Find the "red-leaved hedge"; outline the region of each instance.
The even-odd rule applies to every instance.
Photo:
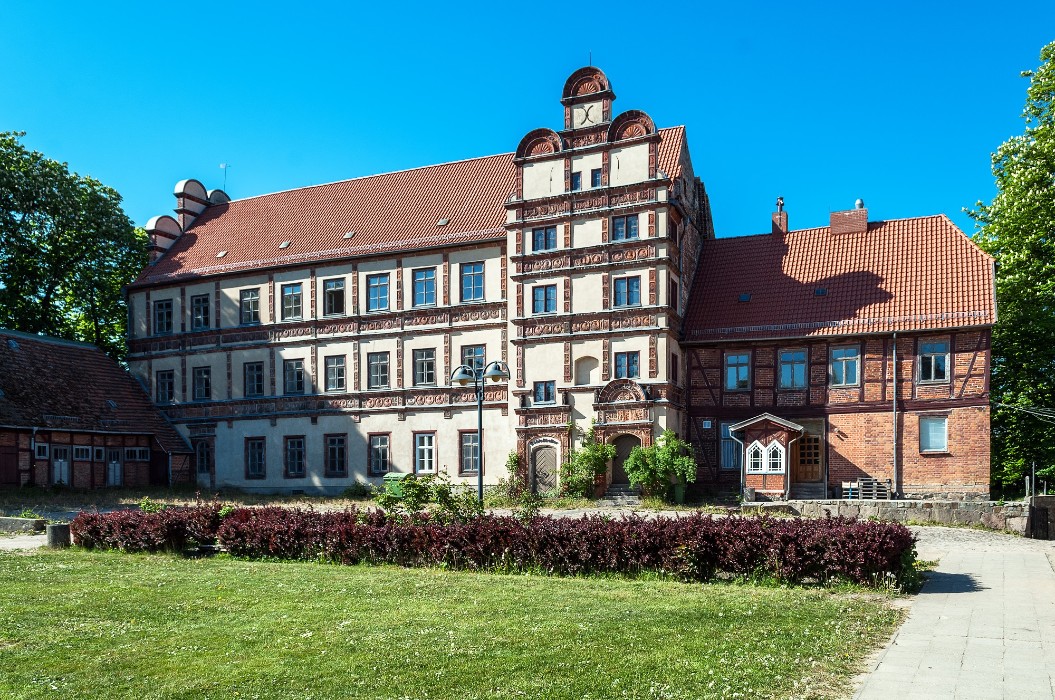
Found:
[[[169,509],[154,514],[126,511],[102,514],[80,514],[71,525],[74,541],[81,546],[146,551],[181,549],[191,540],[206,544],[216,540],[236,557],[333,561],[341,564],[374,563],[480,570],[529,571],[560,575],[664,573],[689,581],[708,581],[720,576],[770,576],[788,582],[842,580],[871,585],[900,576],[913,561],[915,538],[904,525],[842,518],[790,519],[760,517],[713,517],[699,514],[670,518],[584,516],[580,518],[537,517],[526,521],[514,517],[487,515],[462,523],[446,523],[421,515],[408,519],[373,510],[331,512],[273,507],[235,509],[222,519],[217,505]]]

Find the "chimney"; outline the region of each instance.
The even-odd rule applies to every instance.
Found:
[[[830,217],[830,233],[834,235],[849,233],[862,233],[867,232],[868,224],[868,212],[862,199],[858,199],[855,203],[855,208],[850,210],[845,211],[831,212]]]
[[[787,213],[783,208],[784,202],[783,197],[778,197],[776,203],[777,211],[772,214],[772,226],[771,231],[773,235],[783,235],[788,233],[788,217]]]

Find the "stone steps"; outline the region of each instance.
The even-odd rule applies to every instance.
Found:
[[[637,489],[631,487],[627,484],[617,484],[609,486],[603,497],[598,500],[598,505],[610,507],[632,507],[641,505],[641,501],[639,493]]]

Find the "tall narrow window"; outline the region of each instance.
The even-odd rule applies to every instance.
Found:
[[[210,474],[212,470],[213,460],[213,451],[212,446],[207,440],[201,440],[195,444],[196,464],[198,474]]]
[[[197,367],[193,369],[193,400],[198,401],[205,401],[211,399],[211,367]]]
[[[859,347],[844,347],[831,349],[831,386],[858,386],[859,366]]]
[[[947,428],[947,416],[921,416],[919,420],[920,452],[944,452],[948,451]]]
[[[428,473],[435,472],[436,468],[435,463],[435,433],[414,433],[415,449],[415,473]]]
[[[532,308],[534,314],[551,313],[556,312],[557,306],[557,289],[556,285],[539,285],[532,288],[533,302]]]
[[[619,352],[615,353],[615,378],[635,378],[639,377],[639,353],[635,351],[633,352]]]
[[[304,361],[301,359],[294,359],[290,360],[285,360],[283,364],[284,372],[284,395],[305,394],[305,384]]]
[[[195,295],[191,297],[191,328],[195,331],[204,330],[210,328],[209,299],[209,295]]]
[[[153,302],[153,308],[154,334],[159,335],[171,334],[173,331],[173,301],[169,299],[167,300],[160,300]]]
[[[919,373],[919,381],[939,383],[948,381],[948,342],[930,342],[920,344]]]
[[[638,214],[633,215],[612,217],[612,241],[630,240],[638,238]]]
[[[780,359],[780,389],[803,389],[806,385],[806,350],[782,350],[779,355]]]
[[[720,468],[727,470],[739,470],[742,465],[742,446],[732,436],[730,429],[733,423],[720,423],[721,445],[721,451]]]
[[[175,397],[174,370],[164,370],[156,372],[155,379],[155,400],[159,403],[168,403],[174,401]]]
[[[730,353],[725,356],[725,389],[728,391],[746,390],[750,388],[749,361],[750,355],[746,353]]]
[[[461,302],[478,301],[484,300],[484,285],[483,262],[477,263],[466,263],[461,265]]]
[[[596,188],[602,186],[602,172],[601,168],[591,169],[591,187]]]
[[[328,316],[341,315],[345,314],[345,283],[344,279],[329,279],[323,281],[323,292],[324,314]]]
[[[325,435],[326,445],[325,474],[329,477],[342,477],[347,475],[347,437],[343,434],[337,435]]]
[[[772,442],[767,449],[767,463],[766,470],[770,473],[784,473],[784,456],[785,452],[783,446],[777,442]]]
[[[282,320],[300,320],[302,317],[302,283],[282,285]]]
[[[367,358],[368,372],[367,385],[369,389],[389,388],[389,352],[380,352],[378,353],[368,353]]]
[[[416,306],[436,305],[436,272],[435,268],[427,268],[413,271],[413,292],[414,296],[413,305]]]
[[[305,440],[303,436],[285,437],[285,476],[288,478],[300,478],[304,477],[306,473],[305,464]]]
[[[266,475],[266,469],[265,438],[261,437],[254,437],[245,439],[245,470],[247,479],[263,479]]]
[[[345,374],[345,368],[346,356],[341,355],[337,356],[329,356],[325,358],[326,387],[326,391],[344,391],[346,387]]]
[[[634,276],[632,277],[619,277],[614,279],[614,306],[635,306],[640,305],[640,276]]]
[[[422,349],[413,351],[414,371],[414,383],[416,386],[425,385],[434,385],[436,380],[435,349]]]
[[[532,248],[533,252],[538,252],[556,249],[557,245],[557,235],[555,226],[541,227],[532,229]]]
[[[461,363],[472,368],[476,372],[482,372],[484,368],[485,349],[485,345],[471,345],[467,346],[462,346],[461,353]]]
[[[479,434],[475,432],[466,432],[461,434],[460,457],[460,474],[478,474],[480,466],[480,455]]]
[[[760,443],[756,441],[747,449],[747,473],[764,473],[765,466],[764,451]]]
[[[670,278],[668,286],[668,304],[675,313],[680,313],[680,309],[679,286],[678,281]]]
[[[582,172],[573,172],[571,175],[571,191],[578,191],[582,189]]]
[[[244,325],[260,323],[260,293],[259,289],[247,289],[240,291],[240,323]]]
[[[534,393],[534,404],[555,403],[555,381],[542,381],[533,383]]]
[[[369,275],[366,277],[367,289],[367,312],[388,310],[389,306],[389,274],[381,274]]]
[[[679,382],[679,355],[672,353],[670,357],[669,376],[672,383],[677,386]]]
[[[370,475],[381,475],[390,471],[389,455],[390,437],[388,434],[370,434],[368,464]]]
[[[264,367],[263,362],[248,362],[243,365],[244,383],[244,397],[249,398],[260,397],[264,395]]]

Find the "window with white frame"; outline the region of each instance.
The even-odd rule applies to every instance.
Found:
[[[49,455],[49,445],[46,443],[39,443],[39,442],[35,444],[34,454],[36,459],[48,459]]]
[[[371,312],[389,310],[389,273],[369,275],[366,277],[367,295],[367,302],[366,311]]]
[[[806,385],[806,350],[781,350],[779,354],[780,370],[780,389],[804,389]]]
[[[283,361],[284,379],[284,394],[291,395],[305,393],[305,383],[304,360],[300,359],[292,359]]]
[[[246,362],[243,366],[244,396],[248,398],[255,397],[260,397],[264,395],[264,366],[263,362]]]
[[[947,416],[942,416],[921,416],[919,420],[920,452],[948,452]]]
[[[414,433],[415,448],[414,469],[415,473],[431,473],[436,471],[435,454],[435,433]]]
[[[125,461],[137,461],[146,462],[150,460],[150,449],[142,447],[125,448]]]
[[[433,385],[436,383],[436,370],[435,349],[421,349],[413,351],[414,373],[414,386]]]
[[[850,347],[839,347],[831,349],[831,385],[836,387],[843,386],[857,386],[859,381],[859,373],[860,351],[857,346]]]
[[[191,297],[191,328],[195,331],[208,329],[210,326],[209,301],[209,294],[195,295]]]
[[[460,266],[461,278],[461,301],[464,302],[484,300],[484,265],[481,261],[474,263],[464,263]]]
[[[173,334],[173,301],[169,299],[167,300],[158,300],[153,302],[153,310],[154,332],[155,335]]]
[[[460,474],[478,474],[480,465],[479,434],[476,432],[461,432],[460,459]]]
[[[436,268],[425,268],[413,271],[413,307],[436,305]]]
[[[260,323],[260,292],[258,288],[256,289],[248,289],[240,291],[240,323],[244,325]]]
[[[379,352],[377,353],[368,353],[367,358],[368,371],[367,386],[370,389],[389,388],[389,352]]]
[[[390,469],[389,456],[389,452],[390,438],[389,434],[374,434],[370,435],[368,460],[369,470],[372,475],[379,475],[388,473]]]
[[[765,465],[765,450],[759,442],[755,441],[747,448],[747,473],[756,474],[760,474],[764,473]]]
[[[920,344],[919,359],[919,383],[936,383],[947,382],[949,378],[948,371],[948,359],[949,345],[946,341],[939,342],[929,342]]]
[[[346,387],[346,356],[342,355],[325,357],[326,391],[344,391]]]
[[[87,446],[73,446],[73,459],[77,461],[91,461],[91,447]]]
[[[785,469],[785,464],[784,460],[785,452],[784,447],[778,442],[772,442],[767,449],[766,471],[769,473],[783,473]]]
[[[211,367],[197,367],[193,369],[193,400],[198,401],[206,401],[211,399]]]
[[[302,284],[298,283],[282,285],[281,289],[282,305],[282,320],[300,320],[302,317]]]
[[[342,278],[323,280],[323,289],[324,315],[330,316],[337,315],[343,315],[345,311],[345,280]]]
[[[469,345],[461,347],[461,363],[471,368],[478,373],[482,372],[484,368],[485,358],[485,345]]]
[[[304,477],[306,473],[305,464],[305,440],[303,436],[291,436],[285,438],[285,476],[288,478],[299,478]]]

